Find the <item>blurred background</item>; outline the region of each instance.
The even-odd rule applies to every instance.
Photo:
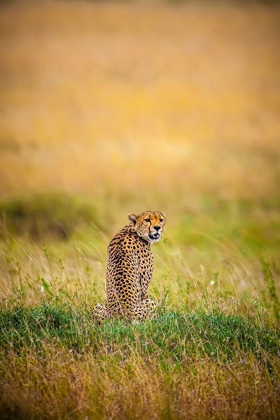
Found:
[[[85,418],[279,419],[279,351],[280,279],[280,2],[259,0],[123,0],[117,1],[87,0],[0,0],[0,325],[1,333],[0,417],[14,419]],[[108,242],[128,221],[126,214],[158,209],[165,213],[167,222],[162,239],[151,247],[156,265],[148,294],[157,302],[159,321],[132,326],[111,322],[98,329],[92,323],[91,310],[97,302],[104,302]]]
[[[101,229],[112,231],[125,223],[127,213],[158,209],[166,213],[171,237],[187,245],[198,239],[197,231],[214,237],[226,233],[233,239],[242,236],[249,247],[277,249],[280,239],[280,16],[280,7],[278,2],[160,1],[2,1],[0,5],[0,190],[2,223],[14,233],[22,228],[35,236],[47,225],[47,217],[70,225],[61,227],[62,236],[67,236],[80,217],[92,217]],[[93,211],[94,216],[88,215],[85,201]]]

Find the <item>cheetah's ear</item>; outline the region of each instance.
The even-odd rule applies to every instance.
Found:
[[[137,216],[134,214],[129,214],[128,217],[129,221],[133,223],[135,225],[136,224]]]

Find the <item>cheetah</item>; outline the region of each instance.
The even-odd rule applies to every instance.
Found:
[[[130,223],[120,230],[113,238],[109,244],[108,249],[108,262],[106,274],[106,282],[107,300],[105,304],[96,304],[93,310],[93,316],[94,320],[100,323],[106,318],[111,318],[115,316],[119,318],[124,318],[131,322],[135,322],[145,319],[152,319],[155,317],[156,305],[154,301],[148,297],[147,291],[152,276],[154,264],[151,249],[151,244],[158,241],[162,234],[165,224],[166,219],[164,213],[158,211],[154,212],[146,211],[138,215],[130,214],[128,216]]]

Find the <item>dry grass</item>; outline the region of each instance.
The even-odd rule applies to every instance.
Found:
[[[203,360],[185,360],[179,370],[171,368],[168,373],[161,369],[156,358],[149,357],[144,363],[137,353],[128,358],[117,367],[106,360],[102,363],[97,363],[89,354],[78,358],[73,356],[64,350],[55,351],[48,349],[43,371],[39,357],[31,351],[24,357],[25,365],[13,354],[8,354],[4,364],[9,371],[3,391],[3,396],[8,407],[12,405],[14,409],[9,412],[10,418],[37,418],[114,419],[118,418],[137,419],[163,418],[170,419],[207,419],[211,418],[222,419],[248,418],[253,419],[277,419],[279,411],[278,389],[273,386],[269,374],[262,364],[251,357],[244,363],[235,361],[224,364],[207,359]],[[17,395],[11,395],[11,389],[17,389]]]

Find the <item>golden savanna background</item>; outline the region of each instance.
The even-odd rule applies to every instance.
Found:
[[[130,207],[162,206],[175,212],[204,194],[223,199],[267,199],[279,196],[280,70],[280,14],[279,7],[260,3],[240,4],[221,2],[89,2],[44,1],[40,2],[5,2],[1,4],[0,79],[1,94],[0,135],[1,159],[1,194],[3,198],[54,188],[80,194],[95,195],[113,194],[117,202],[123,202],[123,194],[130,202]]]
[[[0,380],[0,417],[4,419],[203,419],[279,419],[280,407],[279,323],[280,315],[279,281],[280,276],[280,6],[278,1],[77,1],[2,1],[0,5]],[[152,249],[155,256],[155,269],[149,292],[158,305],[157,320],[133,325],[120,321],[107,321],[101,326],[93,325],[91,313],[94,304],[106,300],[105,279],[108,241],[127,221],[127,213],[159,210],[165,212],[167,220],[164,236]]]

